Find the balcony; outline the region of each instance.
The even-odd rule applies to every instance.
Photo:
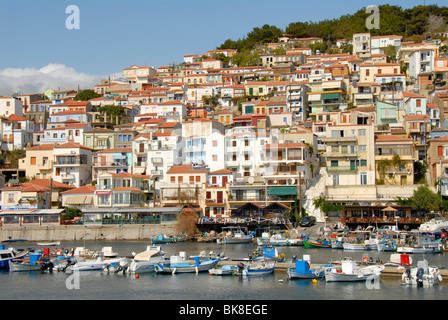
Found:
[[[347,172],[356,172],[358,171],[358,167],[356,166],[346,166],[328,167],[327,165],[327,172],[330,173]]]
[[[146,162],[140,161],[136,162],[134,162],[134,167],[145,167],[147,166],[147,162],[145,161]]]
[[[75,175],[71,174],[61,174],[61,179],[64,180],[71,180],[75,179]]]

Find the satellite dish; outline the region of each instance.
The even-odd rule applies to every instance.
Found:
[[[294,178],[290,178],[289,177],[288,182],[289,185],[293,185],[295,183],[295,179]]]
[[[249,184],[253,184],[255,180],[254,177],[250,177],[249,176],[248,181]]]

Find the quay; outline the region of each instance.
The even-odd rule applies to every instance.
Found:
[[[390,277],[397,278],[401,278],[403,273],[405,272],[405,268],[386,267],[381,274],[380,278],[386,278]],[[288,267],[295,267],[295,263],[287,262],[278,262],[275,269],[275,272],[286,272]],[[440,269],[441,276],[443,277],[444,281],[441,282],[441,284],[448,284],[448,269]],[[233,265],[239,261],[220,261],[219,265]],[[310,266],[310,270],[311,269],[319,268],[322,264],[313,264],[313,262]]]

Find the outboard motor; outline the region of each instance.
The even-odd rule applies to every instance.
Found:
[[[417,283],[417,287],[423,287],[423,276],[424,272],[423,268],[419,268],[416,275],[417,279],[416,278]]]
[[[44,271],[48,269],[51,274],[53,271],[54,265],[52,261],[51,260],[45,263],[41,266],[41,270]]]
[[[244,270],[245,266],[243,263],[239,262],[237,265],[238,270],[238,274],[241,275],[242,275],[242,271]]]
[[[293,255],[292,258],[292,262],[295,262],[297,259],[297,255]]]

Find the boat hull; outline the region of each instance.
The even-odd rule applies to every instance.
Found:
[[[204,261],[199,264],[200,265],[195,264],[191,264],[188,266],[184,266],[180,265],[178,266],[164,265],[159,263],[154,266],[154,269],[156,273],[169,273],[173,274],[180,273],[192,273],[205,272],[213,268],[218,264],[219,260],[213,260],[211,261]]]
[[[38,271],[42,271],[42,264],[34,264],[22,263],[18,263],[11,261],[9,263],[9,268],[10,272],[21,272]]]
[[[314,270],[309,270],[311,271],[307,273],[303,273],[295,271],[293,268],[288,268],[287,270],[287,274],[289,279],[317,279],[321,278],[325,275],[325,271],[324,270],[320,271]]]
[[[250,243],[252,241],[252,237],[233,238],[230,238],[224,237],[222,241],[223,241],[224,244],[237,244]]]

